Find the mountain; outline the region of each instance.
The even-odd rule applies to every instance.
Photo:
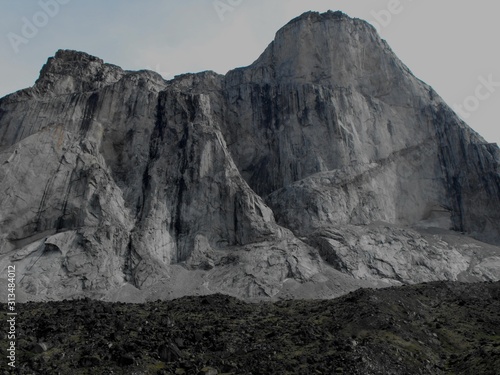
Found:
[[[60,50],[46,62],[35,85],[0,99],[0,223],[0,270],[15,264],[20,299],[41,300],[86,296],[109,300],[140,301],[219,292],[244,298],[334,297],[360,287],[373,287],[441,280],[477,281],[500,280],[500,151],[497,145],[488,143],[465,124],[429,86],[414,77],[369,24],[339,12],[307,12],[278,30],[274,41],[252,65],[230,71],[224,76],[211,72],[181,75],[168,82],[152,71],[127,71],[82,52]]]

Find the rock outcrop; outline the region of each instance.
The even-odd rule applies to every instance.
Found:
[[[1,195],[0,270],[13,263],[17,267],[19,287],[27,293],[27,299],[64,298],[83,295],[107,299],[140,300],[222,292],[246,298],[333,297],[361,286],[376,286],[437,280],[499,280],[500,274],[500,149],[488,143],[463,123],[431,88],[413,76],[368,23],[337,12],[317,13],[307,12],[282,28],[260,58],[248,67],[235,69],[224,76],[211,72],[181,75],[167,82],[151,71],[127,71],[81,52],[61,50],[43,67],[35,85],[0,99],[0,177]]]

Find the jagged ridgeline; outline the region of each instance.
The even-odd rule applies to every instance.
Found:
[[[430,87],[414,77],[369,24],[337,12],[305,13],[284,26],[261,56],[250,66],[229,71],[225,76],[210,72],[181,75],[168,82],[152,71],[127,71],[82,52],[60,50],[46,62],[35,85],[0,99],[0,174],[1,270],[14,263],[24,299],[60,299],[83,295],[110,300],[138,301],[220,292],[245,298],[334,297],[361,286],[397,285],[435,280],[479,281],[500,279],[500,149],[469,129]]]

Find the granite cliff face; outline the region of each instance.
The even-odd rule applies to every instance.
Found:
[[[0,269],[15,263],[20,286],[28,299],[64,298],[83,295],[113,300],[139,300],[221,292],[247,298],[332,297],[361,286],[377,286],[438,280],[499,280],[500,272],[500,149],[484,140],[461,121],[431,88],[413,76],[368,23],[337,12],[318,13],[308,12],[290,22],[277,33],[275,39],[253,65],[233,70],[224,76],[209,72],[181,75],[168,82],[151,71],[129,72],[84,53],[62,50],[48,60],[34,86],[0,99],[0,223]]]

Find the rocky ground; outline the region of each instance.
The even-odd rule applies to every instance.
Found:
[[[284,374],[497,374],[500,367],[500,282],[473,284],[436,282],[411,286],[375,290],[363,289],[333,300],[286,300],[274,303],[264,302],[251,304],[221,294],[139,304],[107,303],[88,299],[45,303],[19,304],[16,374]],[[6,327],[5,305],[2,305],[1,320]],[[5,337],[0,344],[1,353],[7,352]]]

